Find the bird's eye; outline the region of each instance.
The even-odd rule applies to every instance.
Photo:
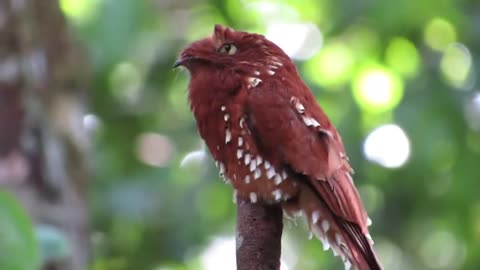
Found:
[[[225,43],[227,44],[223,44],[218,50],[219,53],[227,55],[232,55],[236,53],[237,52],[237,48],[234,44],[230,43]]]

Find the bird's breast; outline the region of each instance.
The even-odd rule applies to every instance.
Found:
[[[233,185],[235,196],[247,198],[252,202],[278,203],[294,197],[298,192],[297,184],[288,168],[284,167],[279,158],[275,157],[276,153],[266,152],[255,138],[250,126],[250,119],[242,106],[237,103],[224,102],[212,106],[206,115],[197,120],[200,132],[215,160],[221,176]]]

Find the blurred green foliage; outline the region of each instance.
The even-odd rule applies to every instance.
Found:
[[[478,68],[480,64],[480,6],[476,0],[440,0],[354,1],[339,0],[279,1],[227,0],[170,1],[164,0],[59,0],[61,7],[79,38],[88,49],[92,69],[91,114],[84,120],[95,136],[94,156],[95,176],[90,187],[90,207],[93,220],[94,270],[154,269],[159,270],[202,269],[206,248],[214,237],[234,234],[234,205],[231,200],[231,188],[221,183],[210,159],[203,156],[203,148],[187,103],[187,74],[171,69],[179,50],[189,42],[210,34],[215,23],[224,23],[238,29],[266,33],[273,23],[312,23],[322,32],[323,46],[307,61],[297,61],[299,70],[325,110],[339,129],[356,172],[355,179],[373,223],[371,231],[386,269],[477,269],[480,264],[480,123]],[[366,160],[362,147],[366,136],[376,128],[389,122],[401,126],[408,138],[411,150],[407,163],[393,168]],[[308,241],[305,226],[288,221],[284,243],[287,265],[292,269],[343,269],[341,261],[322,251],[320,241]],[[26,227],[24,217],[17,219],[12,216],[12,230]],[[29,236],[20,247],[35,246]],[[1,269],[28,269],[24,267],[9,268],[0,264]],[[36,249],[26,252],[36,259]],[[0,202],[0,211],[8,213],[5,207]],[[221,266],[222,259],[218,257],[219,269],[229,269]],[[387,148],[397,142],[387,141]],[[224,252],[234,254],[234,247]]]
[[[0,248],[0,269],[19,270],[27,270],[36,269],[39,264],[39,253],[37,241],[35,237],[32,224],[27,214],[15,197],[6,191],[0,190]]]
[[[91,205],[97,237],[94,269],[197,269],[197,258],[213,236],[234,233],[234,208],[230,198],[231,189],[221,184],[210,161],[194,159],[182,168],[180,160],[188,153],[202,149],[186,100],[186,75],[171,71],[171,66],[179,50],[188,42],[209,34],[214,23],[226,23],[234,27],[264,33],[272,21],[293,22],[314,22],[324,35],[323,47],[316,56],[298,65],[319,101],[339,127],[357,172],[356,179],[374,223],[372,229],[380,253],[389,269],[474,269],[480,262],[478,257],[480,234],[479,192],[476,185],[479,174],[475,167],[479,160],[479,133],[469,128],[464,116],[464,107],[477,83],[462,85],[467,76],[476,76],[467,74],[453,79],[446,70],[453,64],[444,64],[447,50],[453,42],[460,42],[468,48],[474,62],[470,66],[478,66],[478,31],[474,26],[480,11],[473,1],[374,1],[354,3],[347,1],[199,1],[194,3],[159,1],[84,1],[84,7],[68,7],[71,1],[62,1],[66,13],[90,51],[95,80],[91,99],[94,111],[100,123],[96,133],[96,178],[92,185]],[[389,122],[400,124],[409,136],[412,152],[409,162],[402,168],[391,170],[366,161],[361,152],[362,141],[373,128]],[[322,253],[318,243],[306,240],[304,228],[292,226],[286,232],[294,238],[297,269],[338,268],[339,263]],[[138,138],[147,131],[162,134],[174,148],[159,168],[146,165],[141,161]],[[391,82],[392,98],[378,104],[364,90],[372,73]]]

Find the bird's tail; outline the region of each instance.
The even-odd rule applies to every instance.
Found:
[[[368,270],[381,270],[383,269],[372,247],[373,242],[369,234],[365,234],[358,225],[340,218],[330,211],[318,193],[315,192],[315,189],[303,183],[299,197],[294,201],[289,202],[284,205],[284,211],[289,215],[294,216],[299,212],[303,213],[307,219],[311,231],[323,244],[324,250],[332,249],[334,256],[340,256],[347,270],[351,269]]]

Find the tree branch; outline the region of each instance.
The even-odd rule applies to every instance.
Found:
[[[281,238],[283,226],[283,213],[280,205],[273,205],[253,204],[246,200],[238,199],[237,206],[237,228],[236,247],[237,245],[236,256],[237,270],[280,270]]]

